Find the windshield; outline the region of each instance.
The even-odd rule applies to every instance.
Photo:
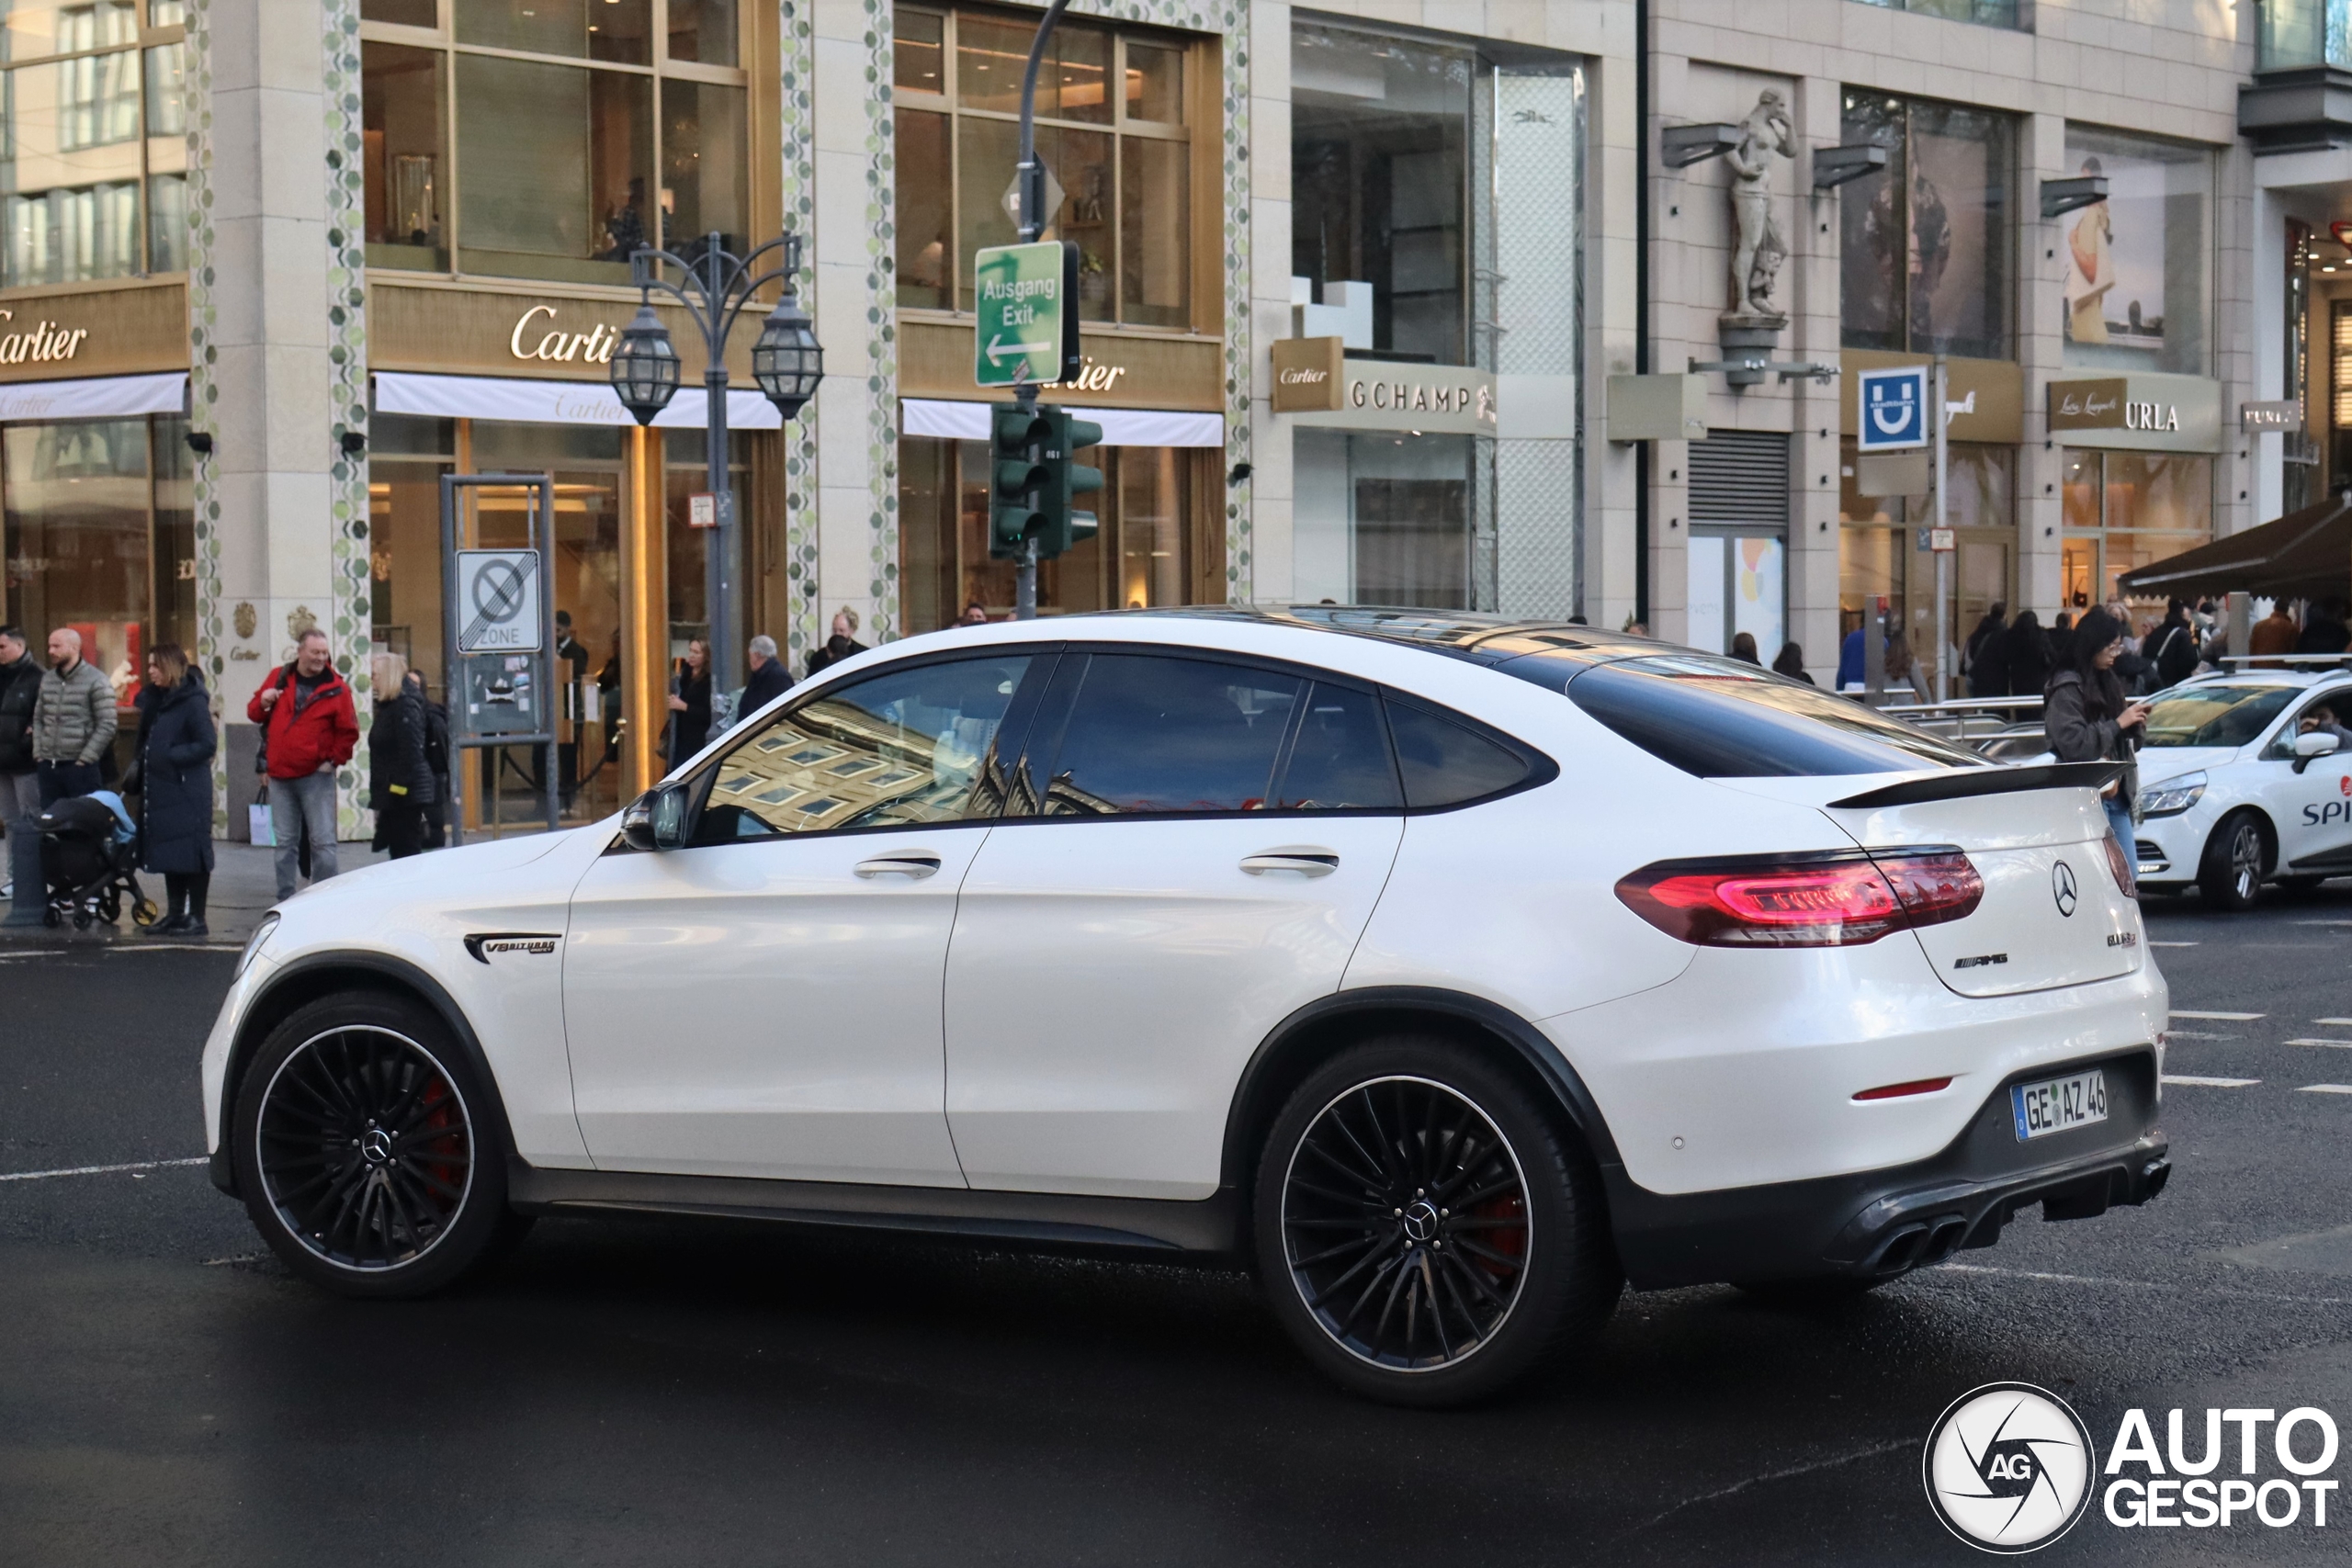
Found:
[[[2300,692],[2301,688],[2270,684],[2215,684],[2181,689],[2154,700],[2147,721],[2143,747],[2198,747],[2237,748],[2253,742]]]
[[[1695,653],[1626,660],[1585,669],[1566,682],[1566,694],[1579,707],[1623,738],[1687,773],[1708,778],[1837,775],[1985,766],[1983,758],[1845,698],[1759,671],[1743,662]],[[1521,659],[1498,668],[1548,684],[1528,667],[1538,659]]]

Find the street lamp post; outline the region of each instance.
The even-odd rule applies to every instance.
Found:
[[[753,378],[788,423],[813,397],[822,376],[822,352],[809,317],[797,298],[801,237],[787,232],[739,258],[723,249],[723,234],[711,232],[697,260],[689,261],[667,251],[643,246],[631,254],[632,280],[640,290],[640,309],[622,334],[610,367],[611,385],[638,423],[648,426],[668,406],[681,381],[681,365],[664,323],[650,305],[650,293],[659,288],[683,306],[705,339],[707,481],[717,513],[706,577],[713,693],[723,693],[742,685],[742,638],[732,623],[733,567],[738,538],[728,463],[726,402],[729,381],[725,352],[732,329],[759,289],[780,279],[785,287],[752,351]],[[781,249],[783,265],[754,276],[751,270],[763,256]],[[663,267],[675,268],[683,282],[671,282]]]

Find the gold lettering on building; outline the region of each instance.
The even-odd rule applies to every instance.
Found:
[[[1117,380],[1127,373],[1127,367],[1104,365],[1087,355],[1083,360],[1080,374],[1069,380],[1043,383],[1044,387],[1091,391],[1108,391],[1114,389]]]
[[[89,335],[89,329],[61,329],[57,323],[42,320],[29,332],[0,333],[0,363],[16,364],[73,360],[83,341]],[[0,309],[0,324],[14,321],[14,311]]]
[[[604,322],[595,322],[588,332],[569,332],[559,328],[544,332],[529,347],[525,341],[536,320],[544,316],[551,327],[559,312],[554,305],[541,304],[528,308],[516,321],[510,333],[509,352],[515,360],[558,363],[607,364],[617,345],[618,334]]]

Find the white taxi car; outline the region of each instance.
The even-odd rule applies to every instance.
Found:
[[[849,659],[758,713],[611,821],[395,862],[327,882],[280,906],[249,945],[208,1044],[202,1078],[214,1175],[296,1272],[347,1295],[410,1296],[450,1283],[548,1213],[695,1213],[1254,1259],[1271,1303],[1310,1358],[1349,1387],[1396,1402],[1440,1404],[1491,1393],[1601,1324],[1624,1284],[1860,1289],[1996,1239],[2022,1207],[2073,1220],[2154,1196],[2170,1172],[2156,1112],[2166,988],[2146,954],[2127,864],[2095,797],[2110,767],[1999,768],[1860,706],[1741,663],[1590,629],[1436,613],[1296,608],[1081,616],[921,636]]]
[[[2198,887],[2205,900],[2228,910],[2254,908],[2266,881],[2290,886],[2312,886],[2330,876],[2352,874],[2352,752],[2339,730],[2352,729],[2352,671],[2256,670],[2202,676],[2160,694],[2153,701],[2139,763],[2140,822],[2135,858],[2142,886],[2157,891]]]

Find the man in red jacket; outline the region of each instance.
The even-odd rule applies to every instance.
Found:
[[[262,727],[276,850],[275,865],[278,899],[290,898],[299,889],[300,844],[305,824],[310,831],[313,884],[337,874],[335,770],[352,758],[359,736],[352,691],[333,668],[327,634],[314,626],[301,634],[294,662],[272,672],[248,703],[248,719]]]

